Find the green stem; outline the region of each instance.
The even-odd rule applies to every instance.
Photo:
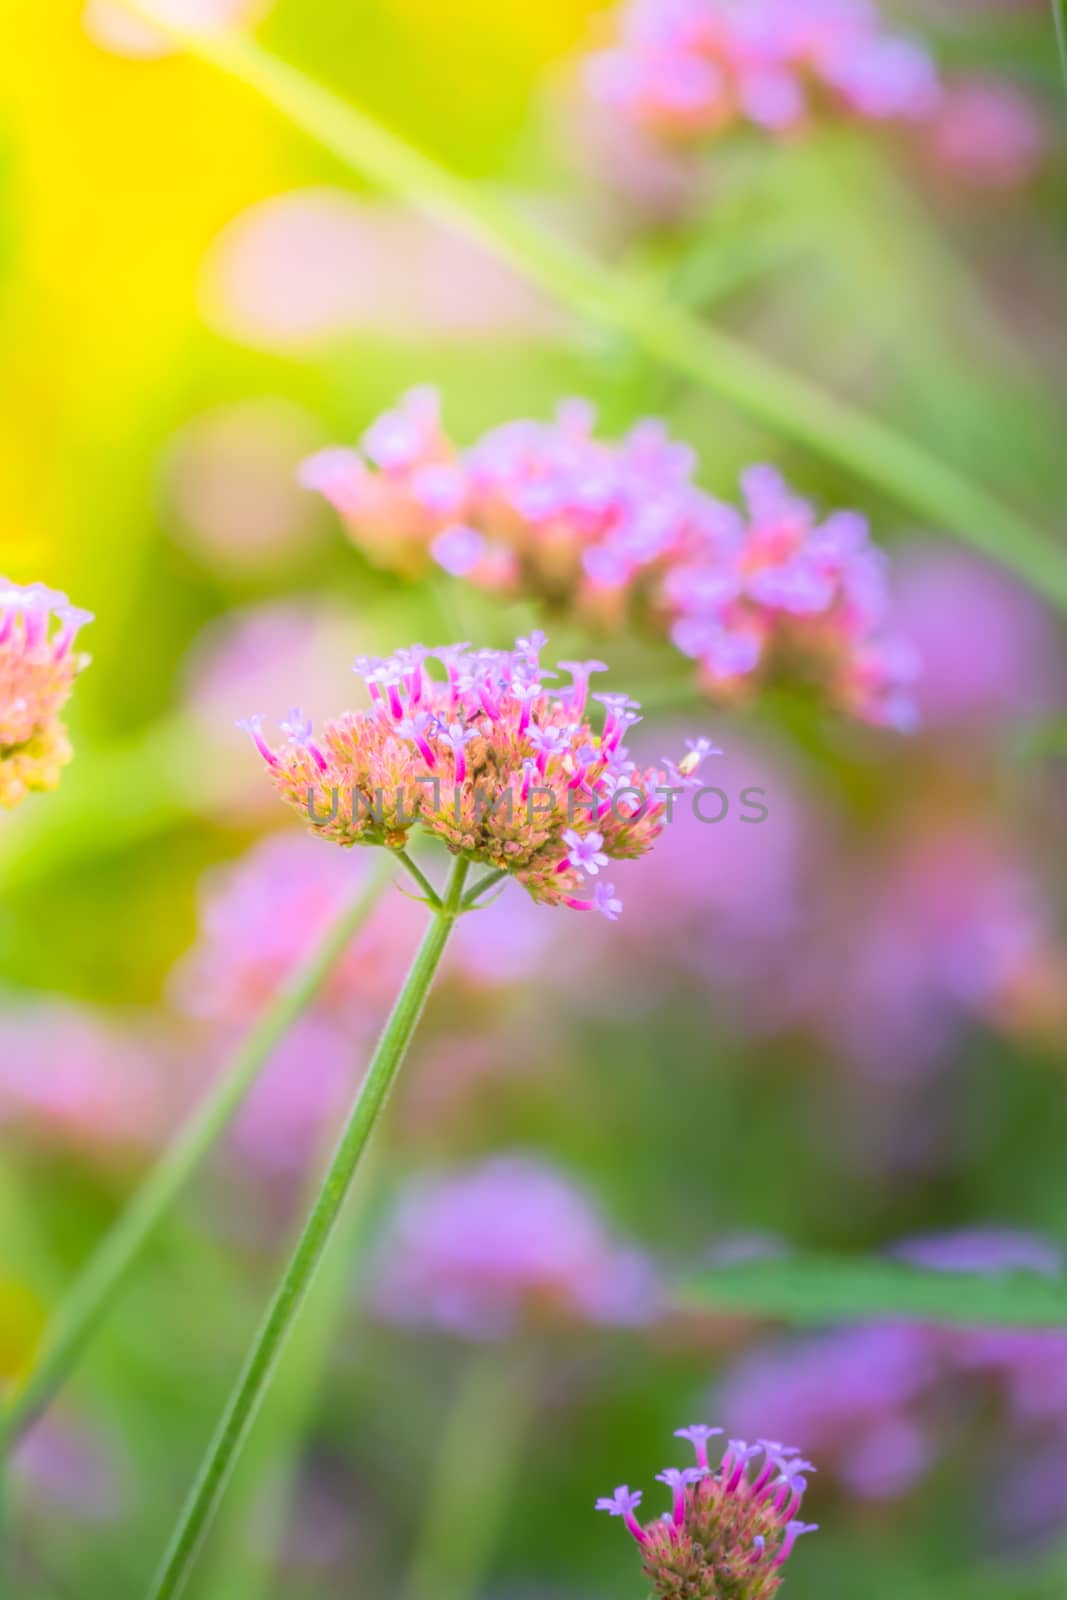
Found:
[[[441,900],[436,890],[429,879],[404,848],[393,851],[397,858],[422,889],[426,898],[427,903],[433,910],[439,910],[441,906]]]
[[[458,1385],[442,1433],[437,1436],[432,1469],[421,1500],[421,1518],[404,1600],[469,1600],[481,1593],[506,1519],[511,1509],[522,1456],[522,1445],[531,1414],[536,1366],[526,1351],[506,1346],[477,1351]]]
[[[261,1600],[270,1591],[296,1496],[307,1435],[311,1427],[340,1325],[352,1295],[352,1258],[362,1256],[370,1237],[373,1206],[369,1204],[376,1186],[374,1150],[364,1160],[360,1191],[343,1210],[333,1245],[311,1287],[304,1312],[283,1355],[278,1374],[229,1489],[228,1502],[215,1543],[217,1552],[199,1590],[207,1600]],[[310,1204],[318,1185],[306,1197]]]
[[[435,912],[377,1046],[324,1182],[224,1411],[150,1591],[151,1600],[167,1600],[181,1593],[287,1340],[331,1236],[358,1167],[409,1046],[461,904],[469,861],[456,857],[442,908]]]
[[[627,336],[666,365],[748,413],[779,434],[807,447],[1014,570],[1067,612],[1067,565],[1056,543],[992,495],[892,428],[860,412],[728,335],[701,323],[644,282],[635,282],[487,189],[465,181],[296,69],[270,55],[246,35],[219,30],[203,32],[166,21],[159,29],[198,57],[254,91],[353,170],[491,250],[582,316]],[[152,14],[147,0],[124,0],[141,17]]]
[[[316,997],[344,950],[365,922],[384,889],[391,871],[390,857],[382,856],[320,945],[273,1002],[206,1097],[150,1174],[90,1259],[58,1308],[38,1362],[3,1419],[1,1439],[8,1442],[19,1438],[46,1407],[68,1377],[135,1266],[193,1174],[236,1113],[280,1040]]]
[[[481,895],[500,881],[508,876],[507,869],[495,869],[477,881],[463,898],[462,907],[464,911],[474,909]]]

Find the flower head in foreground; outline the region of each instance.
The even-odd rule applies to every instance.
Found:
[[[508,1336],[516,1327],[539,1321],[575,1320],[612,1325],[637,1325],[654,1319],[660,1305],[655,1268],[641,1251],[612,1237],[591,1200],[562,1173],[530,1156],[495,1156],[468,1170],[417,1181],[408,1189],[391,1221],[379,1249],[374,1297],[380,1315],[397,1324],[434,1326],[469,1339],[489,1340]]]
[[[80,627],[92,619],[91,614],[70,605],[65,595],[38,583],[21,586],[0,578],[0,806],[14,807],[31,791],[53,789],[58,785],[60,769],[71,759],[71,748],[59,714],[70,695],[74,679],[90,659],[73,648]]]
[[[495,429],[461,452],[442,431],[437,395],[420,388],[370,427],[359,451],[328,449],[305,464],[301,479],[335,505],[356,544],[378,563],[409,574],[432,562],[482,588],[528,596],[602,626],[619,628],[631,619],[668,635],[677,648],[697,663],[702,685],[714,697],[736,699],[771,670],[814,672],[842,707],[872,723],[910,728],[915,657],[888,629],[889,603],[884,557],[869,543],[866,521],[852,512],[822,518],[769,467],[753,467],[743,477],[744,509],[717,502],[694,483],[695,455],[651,419],[639,423],[617,444],[594,438],[592,408],[580,400],[565,401],[552,422],[516,421]]]
[[[622,908],[602,867],[646,854],[664,828],[670,799],[695,784],[701,752],[689,751],[679,763],[639,769],[629,758],[622,736],[640,719],[635,702],[618,695],[589,696],[589,677],[603,665],[592,662],[561,664],[570,681],[560,687],[538,661],[543,635],[517,641],[515,651],[471,650],[464,644],[433,650],[416,645],[386,658],[361,658],[355,666],[370,694],[371,706],[327,722],[319,736],[295,707],[281,726],[287,742],[272,747],[257,716],[245,722],[281,796],[327,837],[344,846],[362,844],[401,849],[416,826],[442,840],[451,852],[515,877],[537,901],[616,916]],[[431,676],[431,662],[446,677]]]
[[[632,123],[659,136],[683,141],[704,138],[743,122],[778,136],[794,133],[816,119],[834,115],[878,122],[920,119],[936,107],[939,83],[931,57],[916,41],[888,32],[873,0],[653,0],[629,0],[622,8],[617,44],[589,59],[587,73],[591,93]]]
[[[751,1446],[742,1440],[730,1440],[718,1468],[709,1465],[708,1442],[723,1430],[699,1425],[676,1431],[693,1446],[696,1465],[680,1470],[671,1467],[656,1477],[671,1490],[672,1508],[659,1519],[642,1525],[635,1516],[643,1494],[621,1485],[612,1496],[598,1499],[596,1508],[620,1517],[642,1550],[643,1571],[661,1600],[770,1600],[780,1586],[783,1567],[800,1535],[817,1530],[797,1518],[806,1487],[806,1475],[815,1469],[792,1449],[764,1439]]]

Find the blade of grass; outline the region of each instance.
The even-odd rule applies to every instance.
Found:
[[[1067,613],[1067,558],[1054,542],[994,497],[890,427],[859,412],[747,346],[680,311],[645,283],[636,283],[488,189],[457,176],[294,67],[273,57],[248,36],[227,30],[199,31],[155,19],[148,0],[124,0],[125,5],[196,56],[255,92],[355,172],[492,250],[581,316],[628,337],[706,390],[741,408],[776,433],[808,447],[921,516],[1011,568]]]
[[[1002,1327],[1067,1328],[1067,1280],[1030,1273],[987,1275],[924,1271],[896,1261],[800,1256],[704,1270],[681,1283],[674,1298],[679,1309],[771,1318],[802,1325],[839,1321],[895,1320]]]
[[[1067,89],[1067,10],[1065,10],[1065,0],[1051,0],[1053,20],[1060,63],[1065,89]]]

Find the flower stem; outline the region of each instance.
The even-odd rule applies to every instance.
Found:
[[[405,1056],[457,916],[469,864],[465,857],[456,857],[443,903],[433,916],[377,1046],[327,1174],[217,1428],[150,1591],[151,1600],[167,1600],[181,1593],[279,1359],[331,1236],[362,1157]]]
[[[17,1440],[47,1406],[68,1377],[94,1333],[111,1308],[128,1277],[197,1168],[233,1118],[280,1040],[316,997],[343,952],[370,914],[389,880],[392,862],[384,854],[319,946],[275,999],[193,1115],[140,1187],[136,1195],[89,1260],[57,1309],[40,1358],[0,1424],[0,1446]]]
[[[396,857],[422,889],[426,898],[426,902],[433,910],[439,910],[441,906],[441,900],[436,890],[426,875],[404,848],[393,851]]]
[[[344,100],[234,30],[201,30],[157,19],[158,29],[207,63],[247,86],[354,171],[493,251],[582,317],[626,336],[664,365],[743,410],[780,435],[803,445],[1013,570],[1067,612],[1067,563],[1055,543],[999,499],[907,437],[679,308],[653,286],[610,268],[581,246],[547,228],[542,217],[528,216],[491,190],[458,177]],[[128,8],[144,18],[154,16],[151,0],[123,0]]]
[[[495,869],[476,882],[463,898],[462,907],[464,911],[474,909],[481,896],[497,883],[508,876],[507,869]]]

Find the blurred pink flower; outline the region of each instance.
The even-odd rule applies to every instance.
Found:
[[[175,48],[166,35],[119,0],[86,0],[83,17],[86,30],[95,43],[116,54],[136,59],[153,59],[167,55]],[[154,14],[162,21],[197,29],[213,29],[257,23],[270,10],[273,0],[139,0],[141,9]]]
[[[916,689],[920,720],[939,735],[952,726],[996,729],[1019,718],[1036,715],[1057,705],[1067,681],[1064,656],[1051,616],[1036,597],[1002,571],[976,557],[944,546],[922,546],[902,552],[893,565],[894,612],[899,626],[913,644],[922,666]],[[968,638],[982,641],[980,650],[962,642],[960,619],[966,617]]]
[[[836,933],[828,930],[818,942],[813,965],[820,975],[809,996],[813,1023],[850,1059],[878,1077],[906,1080],[930,1071],[950,1053],[962,1029],[975,1020],[1010,1030],[1025,1025],[1046,984],[1063,973],[1063,953],[1055,935],[1040,882],[1015,848],[981,826],[956,824],[943,830],[927,830],[891,852],[883,848],[875,863],[854,862],[840,886]]]
[[[630,123],[667,138],[692,140],[712,135],[731,125],[747,122],[775,135],[791,134],[815,118],[835,114],[879,121],[922,119],[938,101],[937,73],[928,52],[916,42],[888,30],[872,0],[716,0],[629,0],[620,7],[616,44],[592,56],[586,68],[590,92]]]
[[[590,1201],[565,1175],[541,1161],[522,1155],[501,1155],[461,1172],[412,1180],[387,1226],[377,1252],[373,1301],[380,1316],[400,1324],[429,1325],[472,1339],[498,1339],[541,1317],[624,1324],[648,1322],[659,1313],[658,1275],[644,1253],[611,1237]]]
[[[1013,190],[1026,183],[1036,172],[1049,147],[1049,137],[1040,110],[1029,93],[1002,79],[975,78],[956,81],[947,87],[927,135],[929,152],[936,166],[951,182],[980,190]]]
[[[33,1140],[97,1157],[148,1152],[166,1133],[174,1121],[175,1101],[173,1082],[163,1050],[149,1035],[123,1028],[92,1011],[68,1003],[52,1002],[8,1010],[0,1022],[0,1125],[7,1124]]]
[[[758,1033],[775,1027],[781,1017],[827,859],[812,801],[785,757],[745,739],[732,729],[720,733],[727,748],[706,771],[702,782],[709,787],[695,815],[689,796],[682,797],[657,847],[656,860],[627,867],[617,879],[629,913],[615,929],[590,928],[577,951],[567,951],[567,960],[594,968],[598,976],[590,991],[612,1007],[646,1006],[650,995],[686,976],[698,979],[714,997],[713,1006]],[[668,730],[634,741],[642,757],[659,748]]]
[[[206,414],[189,422],[173,440],[166,465],[164,492],[176,519],[176,536],[193,554],[224,573],[242,573],[272,567],[301,552],[314,541],[315,518],[294,480],[297,466],[313,443],[317,426],[311,414],[288,402],[270,398],[250,401]]]
[[[180,1006],[193,1016],[221,1024],[253,1021],[318,945],[369,874],[370,859],[357,851],[340,856],[303,829],[265,837],[236,861],[213,868],[201,883],[198,940],[174,971],[170,990]],[[392,887],[346,950],[317,1006],[373,1033],[388,1010],[411,959],[425,921],[421,907]]]
[[[328,448],[306,462],[301,480],[337,508],[353,541],[374,563],[414,576],[436,564],[483,589],[534,598],[604,626],[623,629],[632,615],[659,628],[697,667],[701,687],[716,698],[745,698],[772,671],[802,667],[820,677],[837,703],[868,722],[907,730],[913,725],[914,653],[892,626],[885,557],[871,544],[866,520],[854,511],[821,516],[769,466],[750,467],[742,476],[743,510],[717,501],[696,486],[696,455],[653,418],[640,422],[618,443],[596,438],[594,408],[582,399],[565,400],[550,423],[520,420],[493,429],[465,450],[456,449],[442,428],[437,391],[424,387],[411,391],[367,429],[359,449]]]
[[[207,321],[226,336],[258,348],[287,352],[358,334],[408,341],[437,338],[542,337],[558,330],[560,320],[536,291],[483,250],[405,208],[388,202],[357,199],[344,190],[308,189],[264,200],[237,216],[216,240],[204,264],[200,301]]]

